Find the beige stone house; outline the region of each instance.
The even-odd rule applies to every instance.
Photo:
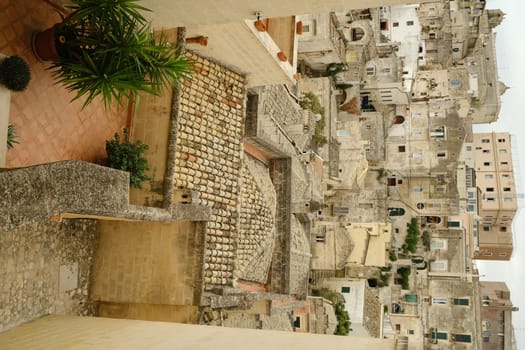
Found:
[[[478,212],[481,219],[478,229],[478,243],[473,255],[476,259],[499,260],[509,260],[512,254],[513,247],[512,230],[512,221],[517,210],[517,193],[514,179],[511,146],[511,136],[507,133],[474,133],[474,152],[476,180],[479,195],[478,206]]]

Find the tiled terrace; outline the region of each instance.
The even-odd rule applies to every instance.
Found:
[[[94,161],[105,157],[105,140],[109,139],[116,132],[127,126],[127,107],[105,111],[102,103],[98,101],[81,110],[82,101],[70,102],[73,95],[60,86],[55,85],[50,71],[46,70],[48,63],[38,61],[32,53],[30,44],[33,31],[43,30],[60,20],[60,16],[52,6],[43,0],[0,0],[0,12],[2,16],[0,23],[0,53],[7,55],[18,55],[24,58],[30,65],[32,77],[30,84],[24,92],[12,93],[10,110],[9,123],[16,126],[19,144],[7,152],[6,167],[18,167],[69,159],[76,159]]]

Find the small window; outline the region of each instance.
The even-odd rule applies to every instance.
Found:
[[[350,287],[342,287],[341,289],[341,293],[350,293]]]
[[[410,20],[412,21],[407,21],[406,24],[408,26],[413,26],[414,25],[414,21]]]
[[[446,152],[437,152],[436,156],[439,158],[446,158]]]
[[[503,252],[498,254],[500,257],[506,257],[507,255],[507,253],[506,252]]]
[[[393,27],[399,27],[399,23],[397,22],[393,22]]]
[[[430,34],[429,32],[429,39],[434,40],[436,39],[436,34],[435,32],[431,32]]]
[[[468,145],[467,147],[466,145],[466,151],[470,152],[471,150],[472,152],[472,146]]]
[[[310,32],[310,25],[304,25],[303,23],[302,29],[303,33],[307,33]]]
[[[506,141],[506,140],[501,138],[497,140],[499,141],[497,142],[501,143],[505,143]]]
[[[434,332],[436,331],[432,332],[431,337],[432,339],[443,340],[447,340],[448,338],[448,333],[446,332]]]
[[[295,317],[295,319],[293,325],[294,328],[300,328],[301,326],[301,320],[299,316]]]
[[[414,335],[414,330],[408,330],[408,334],[410,335]]]
[[[510,192],[511,190],[511,188],[509,187],[504,187],[503,190],[505,192]]]
[[[482,256],[486,256],[489,257],[493,255],[493,253],[491,252],[484,252],[483,251]]]
[[[492,202],[496,201],[495,200],[495,198],[493,197],[487,197],[487,201]]]
[[[398,152],[405,152],[406,150],[406,149],[405,145],[400,145],[402,146],[398,146]]]
[[[507,150],[505,149],[499,149],[499,153],[502,154],[506,154],[507,152]]]
[[[484,177],[486,180],[490,180],[494,178],[493,174],[485,174]]]
[[[452,52],[456,53],[459,52],[459,48],[454,48],[453,47]]]
[[[481,142],[484,143],[490,143],[490,139],[482,139]]]
[[[467,298],[454,298],[453,300],[453,304],[456,305],[465,306],[469,306],[469,299]]]
[[[491,163],[489,162],[484,162],[483,165],[489,167],[487,166],[491,166]]]
[[[507,232],[507,227],[505,226],[500,226],[500,232]]]
[[[375,67],[367,67],[366,70],[366,72],[368,76],[372,76],[375,75]]]
[[[500,165],[505,166],[509,165],[508,164],[508,162],[507,161],[504,161],[500,162]]]
[[[510,197],[504,197],[504,202],[507,202],[508,203],[513,201],[514,200]]]
[[[491,231],[491,227],[488,225],[484,225],[483,227],[483,231],[486,232],[487,232]]]
[[[461,222],[459,221],[448,221],[447,223],[447,227],[459,227],[461,226]]]
[[[400,324],[396,324],[395,327],[396,331],[400,331],[401,329],[401,325]]]
[[[494,192],[494,188],[492,187],[487,187],[486,190],[486,192]]]
[[[448,298],[436,297],[438,298],[432,298],[432,302],[433,304],[446,305],[448,302]]]
[[[455,342],[470,343],[472,342],[472,338],[471,335],[467,334],[454,334],[453,337],[453,339]]]
[[[485,149],[481,152],[485,154],[490,154],[490,150],[486,149]]]

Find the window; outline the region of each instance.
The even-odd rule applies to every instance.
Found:
[[[493,255],[493,253],[491,252],[484,252],[483,251],[482,256],[486,256],[489,257]]]
[[[406,147],[403,145],[399,146],[398,147],[398,152],[404,152],[406,151]]]
[[[412,21],[407,21],[406,24],[408,26],[413,26],[414,25],[414,21],[410,20]]]
[[[393,27],[399,27],[399,23],[397,22],[393,22]]]
[[[506,154],[507,152],[507,150],[505,149],[499,149],[499,153],[502,154]]]
[[[466,145],[466,151],[470,152],[471,150],[472,152],[472,146],[468,145],[467,147]]]
[[[433,331],[431,335],[432,340],[433,339],[442,340],[447,340],[448,338],[448,334],[447,332]]]
[[[412,189],[412,193],[413,192],[417,193],[422,192],[422,188],[420,187],[413,187]]]
[[[490,152],[490,150],[486,149],[485,148],[482,152],[482,153],[487,154],[491,153]]]
[[[453,337],[453,339],[455,342],[470,343],[472,342],[471,335],[467,334],[454,334]]]
[[[408,330],[408,334],[410,335],[414,335],[414,330]]]
[[[494,178],[493,174],[485,174],[484,177],[486,180],[489,180]]]
[[[293,326],[295,328],[300,328],[301,326],[301,320],[299,316],[297,316],[294,321]]]
[[[452,50],[455,54],[456,53],[460,51],[459,48],[455,47],[457,48],[453,48]]]
[[[430,34],[429,32],[429,39],[434,40],[436,39],[436,34],[435,32],[431,32]]]
[[[481,142],[484,143],[490,143],[490,139],[482,139]]]
[[[447,227],[461,227],[461,222],[459,221],[448,221],[447,223]]]
[[[469,299],[467,298],[454,298],[453,301],[453,305],[468,306],[469,306]]]
[[[341,289],[341,293],[350,293],[350,287],[342,287]]]
[[[433,304],[446,305],[448,302],[448,298],[436,297],[437,298],[432,298],[432,302]]]
[[[491,166],[491,163],[489,162],[484,162],[483,165],[489,167],[487,166]]]
[[[446,158],[446,152],[440,151],[442,152],[437,152],[436,156],[439,158]]]
[[[507,227],[505,226],[500,226],[500,232],[507,232]]]
[[[447,271],[448,269],[448,261],[446,260],[436,260],[438,261],[431,262],[430,265],[431,271]]]
[[[508,162],[507,161],[504,161],[500,162],[500,165],[505,166],[509,165],[508,164]]]
[[[401,325],[400,324],[396,324],[395,327],[396,331],[400,331],[401,329]]]
[[[366,72],[368,76],[372,76],[375,75],[375,67],[367,67],[366,70]]]
[[[504,197],[504,202],[509,203],[513,201],[511,197]]]
[[[495,198],[493,197],[487,197],[486,200],[490,202],[496,201],[495,200]]]
[[[486,190],[486,192],[494,192],[494,188],[492,187],[487,187]]]
[[[484,225],[483,227],[483,231],[486,232],[487,232],[491,231],[491,227],[488,225]]]
[[[383,71],[383,73],[390,73],[391,72],[390,68],[385,68],[381,71]]]
[[[506,252],[503,252],[498,254],[500,257],[506,257],[507,255],[507,253]]]
[[[303,23],[302,29],[304,33],[306,33],[310,32],[310,25],[304,25]]]
[[[497,140],[499,141],[497,142],[501,143],[505,143],[506,141],[506,140],[501,138]]]
[[[511,190],[511,188],[509,187],[504,187],[503,190],[505,192],[510,192]]]

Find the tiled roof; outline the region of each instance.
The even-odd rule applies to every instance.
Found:
[[[273,213],[266,203],[265,197],[258,188],[255,180],[249,171],[248,167],[244,165],[241,172],[242,176],[240,218],[240,226],[237,249],[237,257],[238,257],[236,273],[237,277],[247,280],[263,283],[267,283],[267,275],[271,262],[275,233]]]
[[[195,73],[190,80],[184,80],[180,94],[177,121],[177,139],[175,167],[175,187],[195,191],[200,199],[200,204],[212,207],[211,220],[207,223],[204,259],[204,273],[203,277],[204,289],[208,290],[218,286],[231,286],[236,255],[236,235],[238,224],[238,211],[241,170],[241,142],[243,130],[245,83],[244,77],[202,57],[189,53],[188,57],[194,62]]]

